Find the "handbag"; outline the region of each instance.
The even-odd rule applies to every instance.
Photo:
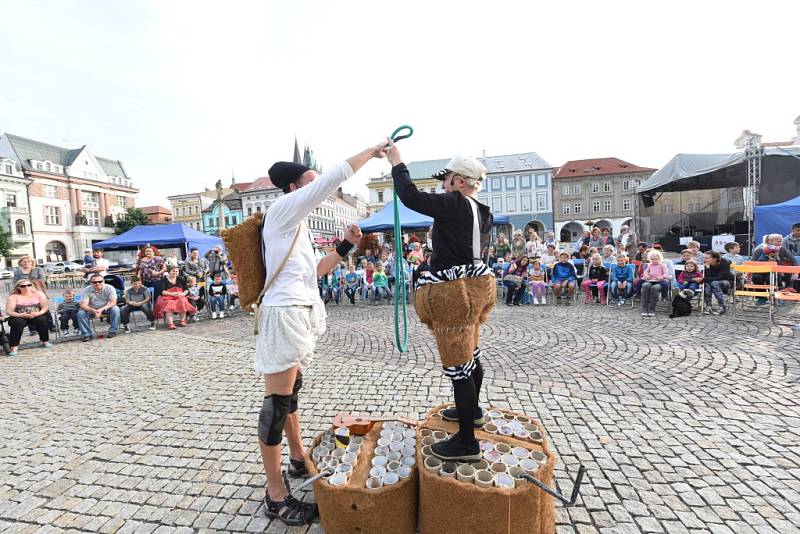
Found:
[[[522,277],[518,275],[512,274],[507,274],[504,278],[503,280],[506,281],[513,283],[516,286],[520,286],[522,282]]]

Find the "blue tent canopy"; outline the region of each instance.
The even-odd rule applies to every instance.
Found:
[[[389,201],[380,211],[363,220],[358,223],[363,232],[380,232],[394,230],[394,222],[393,201]],[[400,213],[401,227],[404,229],[424,229],[430,227],[433,223],[433,219],[410,209],[400,202]],[[509,224],[509,217],[505,215],[494,215],[494,225],[498,225]]]
[[[800,196],[799,196],[784,202],[770,205],[758,206],[754,208],[755,229],[754,233],[754,237],[756,244],[760,242],[764,235],[773,234],[787,235],[791,232],[791,228],[794,223],[800,222]]]
[[[122,234],[95,244],[93,246],[100,249],[130,249],[149,244],[159,247],[172,246],[182,246],[187,251],[193,248],[197,247],[202,255],[217,245],[224,248],[222,239],[217,237],[206,234],[193,229],[184,224],[174,223],[173,224],[151,225],[143,225],[137,226]]]
[[[358,223],[363,232],[382,232],[394,229],[394,201],[389,201],[380,211],[363,220]],[[401,227],[404,229],[424,229],[430,227],[433,223],[433,219],[410,209],[400,202],[399,206]]]

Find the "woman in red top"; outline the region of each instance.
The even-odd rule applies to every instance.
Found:
[[[196,313],[196,309],[187,299],[188,288],[184,279],[179,276],[179,267],[172,267],[161,280],[158,289],[160,296],[157,302],[155,311],[156,317],[160,319],[166,315],[167,321],[167,328],[173,331],[176,327],[173,322],[173,313],[178,314],[180,319],[179,326],[183,327],[187,325],[186,317],[187,313],[191,314]]]

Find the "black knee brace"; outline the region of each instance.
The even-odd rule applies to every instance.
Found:
[[[291,396],[274,394],[264,397],[261,410],[259,415],[258,430],[259,439],[268,446],[275,446],[281,443],[283,431],[290,408],[291,404]]]
[[[295,413],[298,409],[299,396],[299,392],[302,387],[302,375],[298,374],[295,381],[291,397],[291,401],[290,406],[289,413]]]

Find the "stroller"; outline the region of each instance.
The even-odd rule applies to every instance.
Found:
[[[104,278],[105,284],[112,286],[116,290],[117,298],[117,304],[120,308],[125,305],[125,291],[124,282],[123,278],[117,275],[110,274],[106,274]]]
[[[3,351],[7,354],[11,353],[10,346],[8,337],[6,333],[5,326],[6,318],[0,314],[0,341],[2,344]]]

